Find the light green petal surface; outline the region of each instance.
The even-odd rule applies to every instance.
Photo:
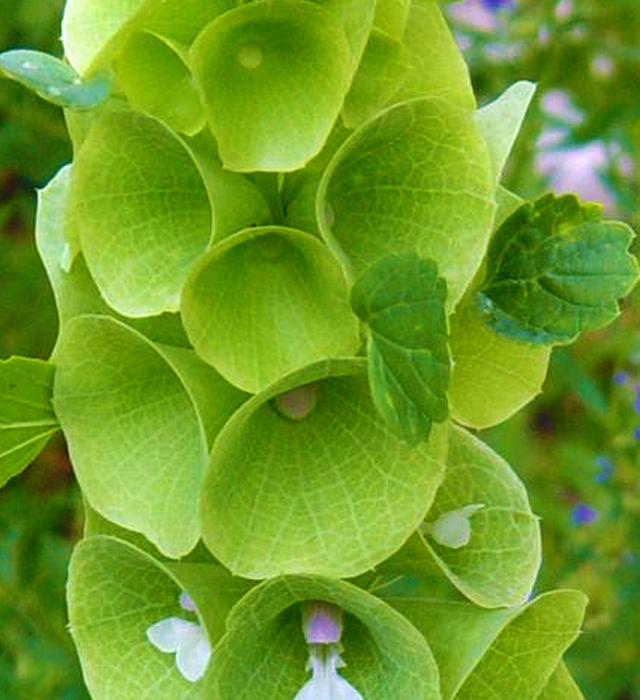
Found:
[[[387,254],[414,251],[422,257],[434,259],[447,283],[449,308],[453,308],[481,262],[491,231],[494,210],[493,195],[493,169],[485,143],[469,113],[439,98],[419,98],[398,105],[384,112],[355,132],[338,150],[324,174],[318,192],[317,213],[322,235],[357,275],[367,265]]]
[[[108,518],[127,528],[141,532],[167,556],[183,556],[193,548],[200,534],[196,505],[208,453],[207,434],[220,425],[242,400],[210,367],[197,367],[200,362],[189,350],[173,349],[170,355],[127,326],[108,317],[82,316],[69,321],[63,329],[55,355],[54,407],[68,442],[72,461],[78,479],[91,505]],[[207,404],[188,388],[194,378],[212,393]],[[178,363],[197,365],[188,372]],[[176,353],[182,354],[176,363]]]
[[[126,39],[130,32],[134,31],[137,22],[149,0],[67,0],[62,20],[62,41],[66,56],[77,71],[83,75],[105,65]]]
[[[527,81],[520,81],[512,85],[495,100],[479,109],[474,115],[474,120],[479,127],[487,143],[494,166],[496,182],[500,179],[505,163],[517,136],[526,112],[535,91],[535,84]]]
[[[157,119],[175,131],[193,135],[205,126],[206,120],[203,107],[189,71],[182,59],[172,48],[160,39],[148,33],[139,32],[132,35],[113,63],[117,80],[132,108]]]
[[[446,575],[461,592],[476,604],[487,607],[497,607],[521,604],[531,592],[541,561],[540,530],[538,520],[531,512],[525,488],[508,464],[486,445],[466,431],[451,424],[446,474],[427,517],[428,522],[434,522],[444,513],[457,510],[472,504],[483,504],[483,508],[474,513],[471,519],[471,537],[468,544],[458,549],[442,546],[429,536],[425,536],[424,543]]]
[[[174,655],[160,652],[147,640],[146,631],[150,626],[168,617],[177,617],[194,622],[199,620],[206,630],[211,644],[215,645],[224,632],[224,622],[229,609],[247,589],[247,583],[232,578],[221,566],[213,564],[174,564],[160,561],[131,545],[113,537],[95,536],[84,540],[77,546],[72,557],[67,591],[71,633],[76,644],[87,685],[94,700],[195,700],[208,698],[204,678],[195,683],[185,680],[176,668]],[[197,606],[198,617],[184,610],[178,603],[181,591],[186,591]],[[206,674],[215,661],[215,653]]]
[[[322,148],[337,117],[352,75],[352,62],[349,44],[340,23],[330,12],[319,5],[305,0],[277,0],[268,3],[255,2],[242,5],[214,19],[200,34],[191,49],[191,65],[204,102],[210,127],[218,143],[222,162],[229,169],[236,171],[291,171],[302,167]]]
[[[207,247],[212,235],[212,215],[206,189],[195,164],[180,142],[160,122],[128,110],[112,109],[101,114],[85,140],[75,162],[71,199],[72,213],[77,224],[82,250],[92,275],[106,301],[121,314],[137,317],[177,310],[179,293],[188,268]]]
[[[442,477],[447,428],[435,427],[430,441],[413,449],[394,436],[379,416],[369,396],[363,360],[333,361],[317,364],[293,374],[247,402],[221,431],[212,451],[201,500],[203,539],[213,554],[237,575],[262,579],[282,573],[312,573],[336,577],[356,576],[386,558],[400,547],[423,518]],[[280,413],[271,399],[295,388],[315,384],[316,405],[305,418],[293,420]]]
[[[359,325],[349,306],[346,282],[341,268],[326,247],[316,238],[297,230],[274,226],[249,229],[227,238],[199,261],[188,277],[181,300],[181,312],[187,333],[198,354],[217,369],[228,381],[249,392],[256,393],[288,373],[321,359],[354,355],[360,346]]]
[[[95,314],[108,315],[125,320],[105,303],[86,266],[84,259],[79,253],[79,242],[74,234],[73,222],[67,214],[71,174],[71,166],[64,166],[43,190],[39,191],[36,225],[36,244],[54,293],[60,326],[64,325],[68,320],[82,314]],[[164,314],[154,317],[135,319],[125,319],[127,323],[154,341],[183,346],[189,344],[178,317],[174,314]]]
[[[453,361],[449,391],[449,399],[451,414],[456,421],[476,429],[482,429],[504,421],[540,393],[545,379],[552,348],[519,342],[497,334],[485,325],[472,304],[463,302],[450,319],[450,342]]]

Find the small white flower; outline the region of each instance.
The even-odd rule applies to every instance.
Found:
[[[164,653],[175,653],[176,667],[183,677],[191,682],[195,682],[204,675],[212,653],[211,647],[205,632],[200,624],[175,617],[168,617],[150,626],[146,632],[147,639],[155,648]],[[195,606],[187,594],[183,593],[180,598],[180,605],[187,610],[196,611]]]
[[[340,676],[337,669],[345,665],[339,654],[339,646],[335,644],[318,644],[310,646],[310,653],[308,666],[312,671],[312,676],[295,696],[294,700],[363,700],[362,696],[350,683]]]
[[[306,667],[312,671],[312,676],[295,696],[294,700],[363,700],[361,694],[345,679],[338,674],[338,669],[346,665],[340,655],[340,640],[342,629],[342,610],[336,606],[326,603],[316,602],[307,605],[303,613],[303,630],[309,649],[309,659]]]
[[[477,511],[483,508],[484,504],[472,504],[458,510],[448,511],[440,515],[436,521],[432,523],[424,523],[421,527],[421,531],[425,534],[431,535],[436,542],[443,546],[455,549],[460,548],[468,544],[471,536],[471,530],[470,517]]]

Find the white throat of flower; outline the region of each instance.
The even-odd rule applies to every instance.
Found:
[[[195,682],[204,675],[211,656],[212,650],[205,632],[199,623],[186,620],[176,617],[168,617],[150,626],[146,632],[147,639],[155,648],[164,653],[175,653],[175,661],[177,669],[184,678],[191,682]],[[186,611],[196,612],[196,606],[184,591],[179,598],[181,607]]]
[[[342,629],[342,610],[336,606],[327,603],[317,602],[306,605],[303,614],[303,629],[309,650],[307,668],[311,670],[312,676],[295,696],[294,700],[363,700],[361,694],[345,679],[339,674],[338,669],[346,665],[340,656],[341,646],[340,641]]]

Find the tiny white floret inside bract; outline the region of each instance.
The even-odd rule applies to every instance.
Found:
[[[183,677],[192,682],[196,681],[204,675],[211,656],[211,648],[205,633],[200,624],[173,617],[162,620],[150,626],[147,630],[147,637],[151,644],[163,653],[175,653],[177,669]]]
[[[439,516],[435,522],[431,523],[426,523],[423,527],[423,531],[431,535],[438,544],[451,548],[458,549],[468,544],[471,536],[471,528],[470,517],[477,511],[483,508],[484,504],[471,504],[461,509],[448,511]]]
[[[363,700],[362,696],[347,680],[340,676],[337,669],[345,665],[339,654],[339,646],[335,644],[315,644],[310,646],[310,654],[308,666],[312,671],[312,676],[295,696],[294,700]]]

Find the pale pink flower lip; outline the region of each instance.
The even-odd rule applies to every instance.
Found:
[[[309,605],[309,607],[305,610],[303,626],[305,637],[308,644],[325,644],[336,643],[340,640],[342,631],[342,612],[338,607],[328,603],[320,602],[316,602]]]

